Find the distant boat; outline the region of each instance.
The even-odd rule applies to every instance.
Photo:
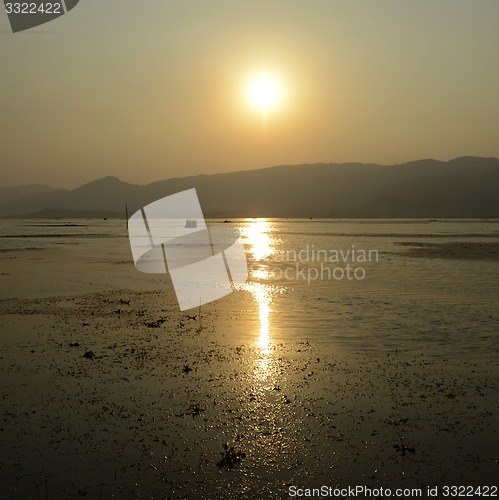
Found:
[[[187,219],[184,226],[186,228],[196,228],[197,226],[197,221],[195,220]]]

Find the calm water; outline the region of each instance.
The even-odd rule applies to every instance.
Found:
[[[440,243],[499,242],[499,221],[457,220],[320,220],[244,219],[233,221],[232,227],[240,228],[247,252],[250,280],[240,288],[250,292],[258,307],[261,338],[333,341],[356,350],[388,351],[405,350],[440,355],[470,352],[495,355],[499,349],[499,260],[452,258],[433,258],[411,255],[402,243]],[[172,286],[164,276],[138,273],[133,267],[124,220],[30,221],[9,220],[0,222],[0,277],[2,297],[25,297],[49,294],[70,294],[122,288],[155,289]],[[213,219],[210,224],[222,224]],[[9,250],[27,250],[16,253]]]

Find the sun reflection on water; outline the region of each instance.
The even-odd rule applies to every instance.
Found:
[[[255,361],[255,376],[260,382],[269,383],[273,372],[272,352],[273,348],[272,331],[272,324],[273,306],[275,295],[279,292],[279,288],[269,283],[272,277],[267,261],[275,252],[278,240],[275,235],[276,230],[273,224],[265,219],[258,219],[246,222],[241,228],[241,234],[248,253],[249,274],[247,282],[240,286],[241,289],[250,292],[256,304],[259,324],[258,335],[255,342],[260,354]]]
[[[249,250],[253,260],[258,262],[272,255],[274,250],[275,240],[271,234],[273,229],[270,223],[265,219],[258,219],[250,222],[241,229],[241,231],[245,244],[249,245]]]
[[[257,339],[257,343],[263,353],[269,354],[271,341],[270,334],[270,320],[272,297],[273,292],[270,286],[260,283],[245,283],[241,288],[251,293],[258,307],[259,325],[259,335]]]
[[[249,251],[250,261],[250,271],[249,280],[244,284],[240,288],[251,293],[258,307],[259,325],[259,335],[256,342],[263,356],[263,362],[270,353],[272,343],[271,336],[271,318],[273,298],[276,292],[275,287],[266,283],[270,278],[270,272],[261,261],[267,259],[274,253],[276,240],[273,235],[274,229],[269,221],[261,219],[248,222],[241,229],[243,240]],[[263,365],[260,367],[262,372],[266,371]]]

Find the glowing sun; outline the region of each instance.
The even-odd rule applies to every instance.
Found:
[[[282,87],[278,79],[269,75],[262,74],[254,77],[249,82],[247,86],[247,98],[249,103],[255,108],[263,113],[267,113],[275,108],[281,103],[283,95]]]

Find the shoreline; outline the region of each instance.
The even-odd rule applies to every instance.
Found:
[[[258,312],[254,304],[237,310],[214,304],[203,307],[201,318],[190,319],[160,292],[140,292],[122,290],[77,296],[0,302],[2,341],[1,395],[5,404],[1,426],[3,437],[1,488],[13,498],[29,496],[75,496],[86,494],[96,498],[119,496],[208,496],[231,495],[285,497],[290,484],[302,487],[365,485],[383,487],[458,484],[484,484],[494,479],[498,462],[491,444],[497,443],[496,418],[493,412],[498,403],[497,360],[431,358],[403,353],[391,356],[358,354],[313,341],[291,342],[271,339],[265,346],[258,339]],[[230,335],[231,324],[248,333],[245,341]],[[8,331],[15,331],[19,337],[5,339]]]

